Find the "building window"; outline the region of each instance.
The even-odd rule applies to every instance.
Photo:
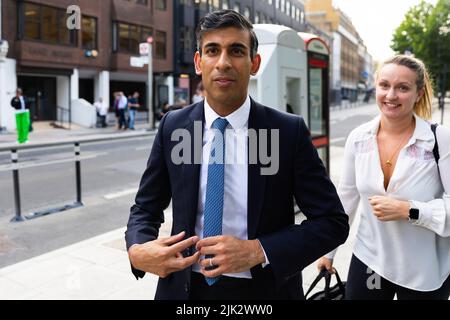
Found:
[[[47,6],[43,6],[29,3],[24,3],[22,15],[23,15],[23,25],[18,28],[24,31],[21,37],[28,40],[36,40],[55,44],[76,45],[76,30],[69,30],[66,25],[66,11],[62,9]]]
[[[240,4],[239,2],[235,2],[233,8],[233,10],[239,13],[240,13]]]
[[[156,47],[156,53],[155,55],[156,59],[166,59],[166,33],[161,31],[156,31],[155,35],[156,35],[155,43]]]
[[[275,5],[277,10],[281,9],[280,8],[280,0],[275,0]]]
[[[156,9],[159,10],[163,10],[163,11],[167,10],[167,5],[166,0],[156,0],[155,5]]]
[[[268,0],[268,4],[271,5],[273,4],[273,1],[272,0]]]
[[[127,0],[125,1],[131,2],[142,5],[146,5],[148,4],[148,0]]]
[[[301,11],[300,16],[300,21],[303,25],[304,21],[304,11]]]
[[[24,34],[25,38],[29,39],[38,40],[40,39],[40,7],[34,4],[26,3],[24,10]]]
[[[82,44],[82,48],[88,50],[98,49],[97,48],[97,19],[92,17],[83,16],[82,19],[81,26]]]
[[[220,1],[218,0],[211,0],[210,3],[213,10],[213,11],[221,9],[220,8]]]
[[[230,1],[228,0],[222,0],[222,9],[223,9],[225,10],[230,8]]]
[[[147,42],[147,38],[153,35],[152,28],[142,26],[134,25],[123,23],[117,23],[115,29],[115,37],[119,40],[113,39],[114,51],[120,50],[119,51],[128,53],[137,54],[139,53],[139,43],[143,42]]]
[[[250,9],[247,5],[244,9],[244,16],[248,18],[250,21]]]
[[[201,10],[207,10],[208,2],[208,0],[196,0],[196,4],[199,4]]]
[[[286,7],[286,5],[285,0],[280,0],[281,12],[283,12],[284,14]]]
[[[185,27],[180,27],[180,48],[182,52],[186,52],[189,53],[193,51],[194,49],[193,41],[194,37],[194,31],[192,27],[184,26]]]
[[[141,37],[140,43],[147,42],[147,40],[148,38],[153,36],[153,32],[152,28],[144,27],[142,27],[141,30]]]
[[[41,17],[42,25],[41,23],[42,31],[42,40],[47,42],[56,43],[58,42],[58,25],[59,27],[58,20],[58,11],[56,8],[46,7],[41,7]]]
[[[289,17],[290,15],[291,3],[288,1],[286,1],[286,13]]]

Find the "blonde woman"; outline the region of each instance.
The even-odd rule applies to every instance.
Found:
[[[450,292],[450,130],[438,125],[436,134],[440,157],[438,164],[433,153],[436,140],[430,125],[432,90],[428,74],[423,62],[410,56],[398,55],[382,63],[376,77],[376,100],[381,114],[373,120],[354,129],[349,136],[345,148],[344,169],[338,190],[339,195],[346,211],[352,221],[360,201],[362,212],[347,281],[346,299],[393,299],[395,295],[399,299],[449,299]],[[332,270],[333,251],[319,261],[318,268]]]

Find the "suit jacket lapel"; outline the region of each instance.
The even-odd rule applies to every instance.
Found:
[[[248,166],[248,230],[248,238],[253,240],[256,236],[264,198],[266,180],[266,176],[261,174],[261,165],[259,157],[257,155],[257,163],[255,164],[250,163],[251,158],[250,153],[252,148],[250,146],[250,139],[249,142],[249,153],[248,157],[249,161]],[[248,128],[256,131],[258,137],[258,129],[268,129],[264,108],[251,99],[251,106],[249,118]],[[252,142],[254,143],[259,142],[259,136],[257,141]],[[259,153],[259,147],[257,149]]]
[[[186,185],[184,197],[186,212],[186,216],[188,223],[189,233],[188,237],[194,235],[195,231],[195,225],[197,212],[199,188],[199,179],[201,164],[203,134],[204,112],[203,100],[193,109],[186,124],[185,129],[188,130],[191,138],[191,164],[182,164],[182,183]]]

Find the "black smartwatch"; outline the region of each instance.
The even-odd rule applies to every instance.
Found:
[[[419,209],[415,208],[411,206],[409,210],[409,220],[418,220],[419,218]]]

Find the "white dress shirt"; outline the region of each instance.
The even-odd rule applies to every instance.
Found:
[[[440,155],[439,168],[445,181],[441,181],[433,153],[435,139],[428,122],[415,115],[416,124],[415,130],[410,140],[401,150],[393,173],[386,191],[383,183],[384,179],[381,167],[377,143],[377,134],[380,122],[380,116],[369,122],[360,126],[352,131],[347,140],[345,148],[343,174],[339,182],[338,193],[351,222],[361,199],[361,219],[357,233],[353,252],[356,257],[382,277],[405,288],[422,291],[431,291],[440,288],[450,273],[450,180],[450,141],[450,130],[438,127],[437,135]],[[418,221],[401,220],[382,222],[377,219],[368,200],[372,195],[381,195],[412,202],[420,211]],[[336,250],[327,255],[331,259]]]
[[[19,96],[19,98],[21,105],[21,109],[19,110],[26,110],[25,106],[25,102],[23,96]]]
[[[225,159],[224,182],[224,201],[222,225],[222,234],[232,236],[242,240],[248,240],[247,224],[248,164],[248,144],[247,140],[248,130],[248,122],[250,111],[250,99],[248,95],[244,104],[231,114],[225,117],[229,123],[226,129],[225,138]],[[197,236],[203,239],[203,226],[208,170],[208,165],[214,132],[211,128],[213,121],[220,117],[209,105],[206,98],[204,104],[204,111],[205,119],[203,137],[202,161],[200,175],[198,206],[195,230]],[[252,278],[249,270],[244,272],[229,274],[224,274],[228,276],[242,278]],[[196,263],[193,267],[193,271],[200,272],[200,266]]]

